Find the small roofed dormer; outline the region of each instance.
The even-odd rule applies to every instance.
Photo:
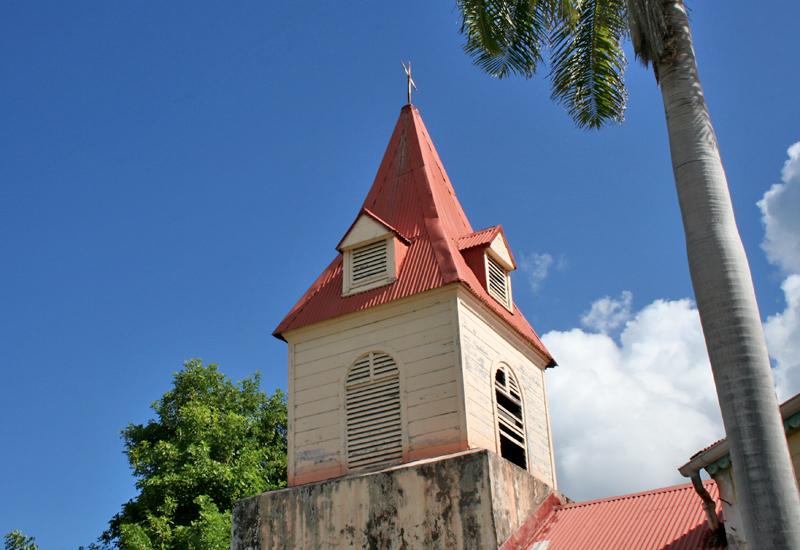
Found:
[[[370,290],[393,283],[397,280],[398,274],[407,250],[409,241],[390,225],[364,207],[337,247],[343,258],[342,296],[347,296]]]
[[[513,301],[510,276],[510,272],[516,269],[516,264],[512,255],[501,225],[496,225],[461,237],[458,241],[459,248],[466,261],[490,296],[508,310],[513,312]]]

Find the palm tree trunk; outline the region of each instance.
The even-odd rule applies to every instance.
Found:
[[[749,548],[800,548],[800,501],[774,389],[768,356],[748,263],[736,225],[727,183],[712,125],[699,79],[686,10],[682,0],[667,0],[665,4],[668,29],[666,52],[655,63],[663,98],[670,142],[673,168],[685,232],[690,271],[727,436],[730,441],[734,478]]]

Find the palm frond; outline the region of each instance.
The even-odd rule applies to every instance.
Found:
[[[559,18],[551,36],[552,55],[551,60],[552,98],[565,106],[571,117],[580,127],[597,128],[609,121],[623,121],[627,95],[623,78],[626,60],[621,43],[627,32],[627,18],[625,0],[582,0],[578,6],[577,20],[573,23],[564,18]]]
[[[492,76],[502,78],[515,74],[529,78],[534,74],[542,58],[542,51],[547,45],[550,3],[543,0],[458,0],[457,4],[462,16],[461,32],[467,37],[464,49],[476,65]]]
[[[570,26],[577,24],[579,12],[578,8],[581,0],[547,0],[546,13],[548,17],[548,25],[551,30],[561,23],[564,23]]]
[[[632,43],[636,57],[646,65],[660,58],[664,54],[667,23],[662,0],[627,0],[628,18]]]

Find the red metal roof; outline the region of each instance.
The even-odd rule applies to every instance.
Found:
[[[716,540],[707,524],[701,500],[690,483],[633,494],[559,506],[543,521],[539,520],[539,527],[533,536],[514,544],[516,548],[530,548],[536,543],[549,541],[548,550],[613,549],[655,549],[688,550],[724,548]],[[716,483],[710,480],[703,483],[706,489],[717,503],[717,515],[722,512]]]
[[[511,313],[491,297],[467,264],[459,249],[459,239],[474,234],[416,107],[407,105],[403,107],[375,179],[361,209],[411,242],[396,281],[388,285],[350,296],[342,297],[342,255],[338,255],[291,310],[275,330],[274,335],[280,338],[286,332],[349,313],[358,311],[454,283],[462,284],[543,355],[550,365],[556,364],[536,333],[515,305]]]
[[[498,233],[502,230],[500,225],[495,225],[463,236],[458,239],[458,244],[459,250],[464,250],[479,246],[487,246],[492,242]]]
[[[516,263],[501,225],[497,225],[460,237],[457,242],[459,250],[464,251],[472,248],[489,246],[498,234],[501,236],[509,253],[514,269],[516,269]]]

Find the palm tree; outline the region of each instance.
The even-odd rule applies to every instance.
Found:
[[[727,436],[730,441],[736,488],[741,503],[746,538],[751,548],[800,548],[800,502],[777,403],[767,351],[747,258],[738,231],[717,143],[699,79],[686,8],[682,0],[456,0],[462,16],[462,32],[466,37],[465,49],[481,69],[499,78],[517,74],[530,78],[541,63],[544,51],[550,53],[552,98],[564,104],[579,127],[597,128],[609,121],[622,121],[627,96],[622,75],[627,62],[621,44],[629,36],[637,56],[653,69],[663,96],[674,174],[685,233],[690,272]]]

